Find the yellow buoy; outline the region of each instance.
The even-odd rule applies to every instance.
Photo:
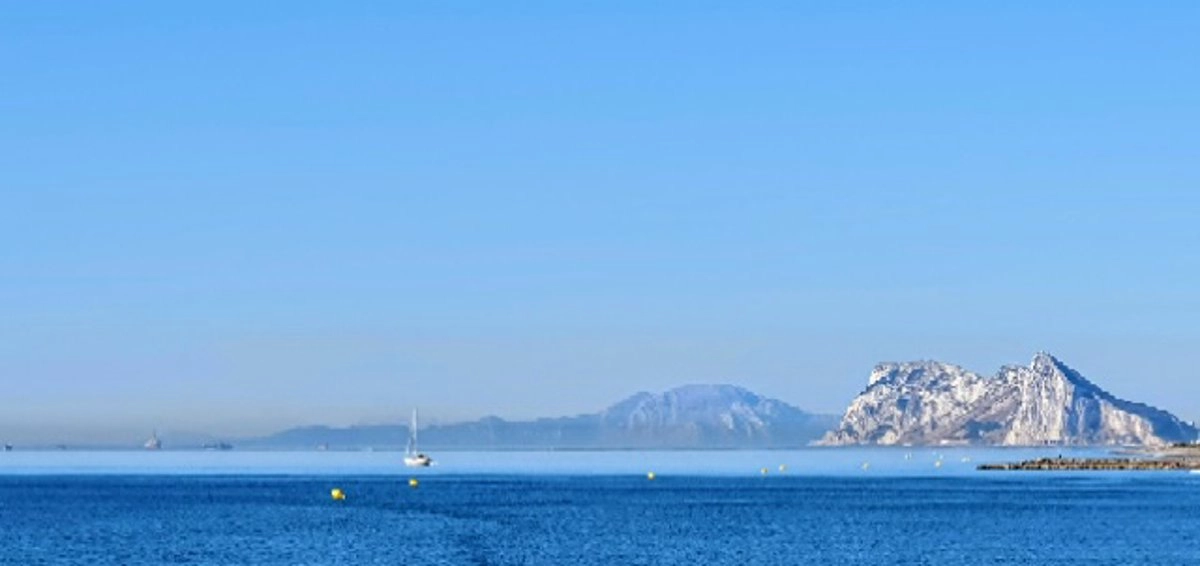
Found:
[[[337,501],[341,501],[345,499],[345,494],[342,489],[337,488],[333,488],[330,493],[333,500]]]
[[[864,470],[868,470],[870,467],[870,463],[868,462],[864,462],[861,467]]]
[[[784,464],[780,464],[778,467],[779,472],[784,472],[787,470],[787,466]]]
[[[419,485],[419,481],[415,478],[411,478],[408,482],[409,487],[412,488],[417,488]]]
[[[937,460],[939,461],[935,461],[935,467],[939,468],[942,467],[943,463],[941,460]]]
[[[761,467],[760,473],[765,476],[765,474],[766,476],[769,472],[768,468],[764,467],[762,469]]]
[[[646,476],[648,480],[653,480],[656,478],[656,474],[652,471],[649,471]]]

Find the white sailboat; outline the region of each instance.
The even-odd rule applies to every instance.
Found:
[[[412,420],[409,429],[409,438],[404,459],[405,465],[411,467],[427,467],[431,465],[433,461],[429,456],[418,451],[417,442],[417,411],[414,407],[412,415]]]
[[[149,439],[144,443],[143,447],[147,450],[161,450],[161,442],[157,436],[156,430]]]

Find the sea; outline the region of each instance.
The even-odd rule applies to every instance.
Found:
[[[1067,564],[1073,565],[1200,564],[1200,475],[1172,472],[977,472],[979,463],[1059,455],[1059,449],[1002,450],[899,448],[895,449],[810,449],[789,451],[619,452],[444,452],[429,469],[407,469],[396,452],[17,451],[0,453],[0,565],[401,565],[405,564],[520,565],[726,564],[744,566],[807,564],[859,565],[874,564],[932,565]]]

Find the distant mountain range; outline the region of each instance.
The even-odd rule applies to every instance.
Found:
[[[952,365],[934,361],[878,364],[872,373],[866,389],[851,403],[839,426],[823,438],[823,445],[869,444],[891,445],[896,444],[1071,445],[1158,444],[1196,441],[1197,428],[1165,411],[1114,397],[1048,353],[1037,353],[1029,366],[1004,366],[995,376],[985,377]]]
[[[658,394],[638,393],[597,413],[568,417],[546,418],[529,421],[508,421],[494,416],[466,423],[430,426],[419,431],[422,449],[694,449],[803,447],[818,439],[839,422],[836,416],[812,414],[778,400],[762,397],[743,388],[730,385],[687,385]],[[409,435],[406,425],[377,425],[339,428],[316,426],[289,429],[266,437],[240,441],[237,448],[262,448],[291,449],[325,446],[331,449],[402,449]]]
[[[1200,434],[1195,426],[1163,410],[1114,397],[1048,353],[1038,353],[1028,366],[1005,366],[992,376],[983,376],[954,365],[936,361],[877,364],[865,390],[851,402],[843,417],[809,413],[779,400],[767,398],[733,385],[687,385],[656,394],[640,392],[599,412],[575,416],[518,421],[489,417],[469,422],[431,426],[420,429],[421,449],[432,451],[447,449],[532,449],[536,450],[793,448],[811,445],[933,445],[956,444],[1029,446],[1046,445],[1157,445],[1175,442],[1194,442]],[[341,427],[318,426],[292,428],[269,436],[235,441],[237,449],[403,449],[409,434],[406,424]]]

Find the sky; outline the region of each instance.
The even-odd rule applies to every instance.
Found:
[[[1046,349],[1114,393],[1200,420],[1200,381],[1195,360],[1200,304],[1200,4],[876,2],[289,2],[9,3],[0,8],[0,436],[18,442],[138,441],[152,430],[251,436],[294,425],[403,422],[414,405],[429,422],[564,415],[595,411],[637,391],[659,391],[686,383],[735,383],[814,412],[841,413],[880,360],[939,359],[987,374]]]

